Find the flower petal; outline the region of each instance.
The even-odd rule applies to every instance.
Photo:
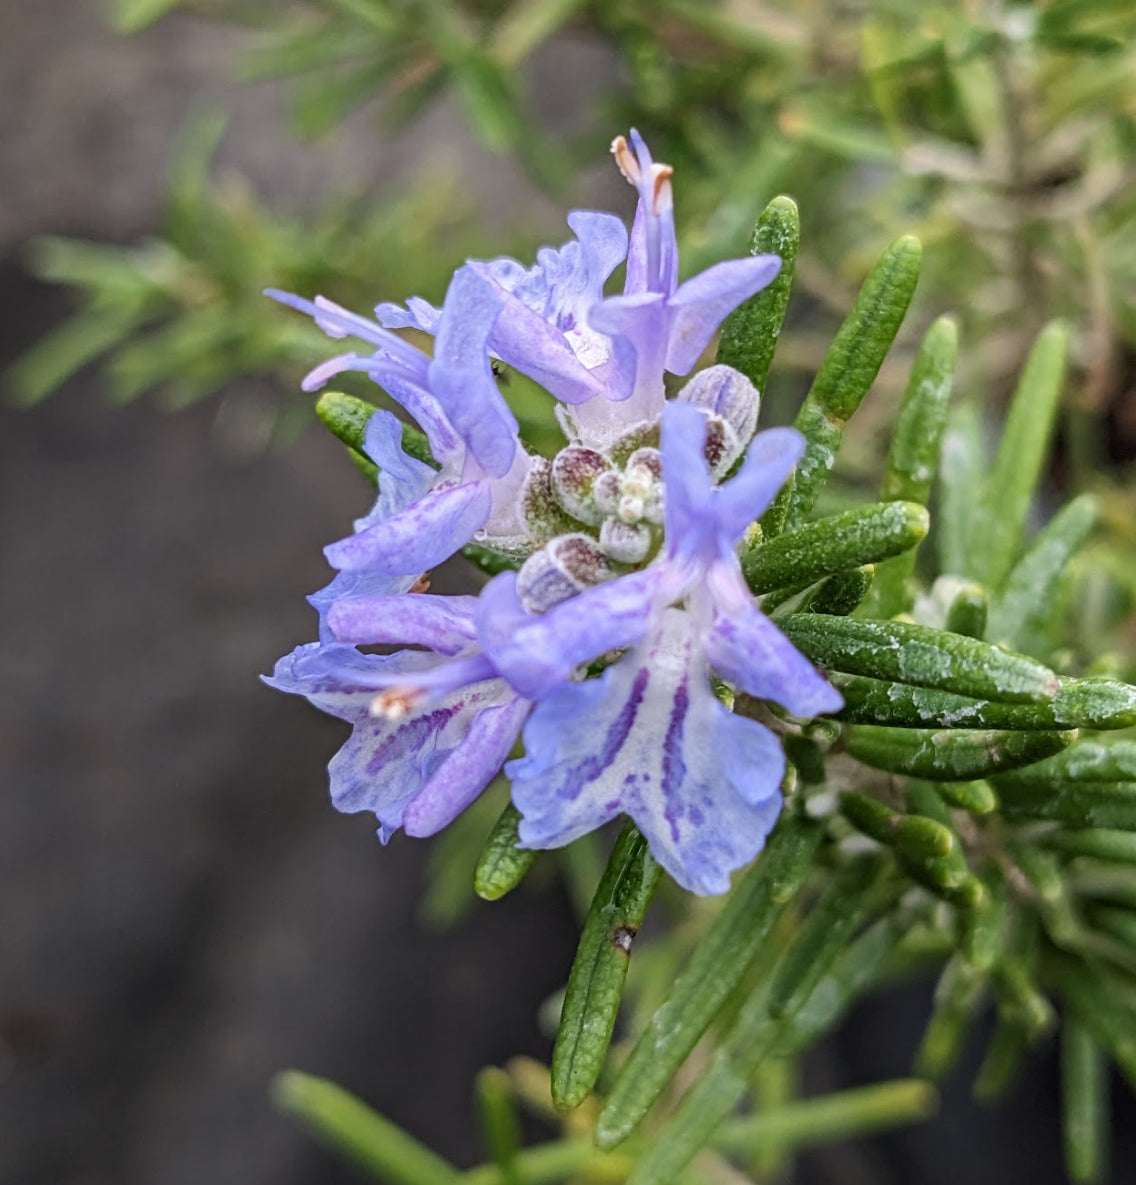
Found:
[[[516,697],[500,706],[484,708],[477,713],[465,738],[442,763],[406,809],[402,822],[408,836],[423,837],[432,835],[446,826],[480,794],[501,768],[520,732],[531,705],[529,701]]]
[[[488,340],[504,302],[500,294],[468,265],[456,272],[448,288],[436,337],[434,355],[428,370],[428,387],[485,472],[498,478],[508,472],[518,446],[518,424],[501,395],[489,364]]]
[[[589,315],[590,327],[610,336],[625,338],[635,353],[635,379],[631,387],[606,392],[608,398],[636,396],[643,407],[637,418],[652,418],[657,415],[664,399],[663,373],[666,348],[666,325],[667,315],[665,297],[655,292],[610,297],[594,305]]]
[[[488,481],[476,481],[430,492],[398,514],[326,547],[325,554],[333,567],[346,570],[366,569],[393,574],[421,573],[445,560],[471,539],[489,517],[491,497]]]
[[[700,894],[719,893],[729,888],[729,872],[753,859],[779,814],[784,758],[775,736],[756,722],[732,715],[713,697],[693,621],[680,610],[666,610],[651,637],[597,679],[557,688],[537,705],[524,730],[526,756],[506,765],[513,784],[513,801],[521,812],[520,837],[523,847],[562,846],[620,813],[628,813],[648,838],[652,853],[680,885]]]
[[[711,666],[723,678],[749,694],[777,702],[796,716],[809,717],[838,711],[843,703],[841,695],[775,625],[752,604],[739,611],[717,617],[708,637],[707,653]]]
[[[713,490],[708,466],[703,453],[707,420],[705,412],[691,403],[670,400],[664,408],[660,444],[665,495],[664,515],[667,552],[669,556],[703,550],[707,541],[715,538],[715,524],[709,507]]]
[[[773,254],[720,262],[680,285],[667,302],[671,313],[665,359],[666,370],[682,375],[688,373],[694,366],[724,318],[737,306],[771,282],[780,270],[781,260]]]
[[[413,328],[430,335],[436,334],[443,311],[419,297],[411,297],[407,299],[405,308],[393,302],[383,302],[375,307],[375,314],[382,326],[387,329]]]
[[[328,612],[328,625],[338,641],[360,644],[378,644],[389,643],[424,646],[440,654],[455,655],[476,641],[474,620],[477,598],[470,596],[446,596],[404,593],[400,595],[359,596],[339,600]]]
[[[757,434],[748,446],[745,458],[735,476],[719,488],[715,513],[724,538],[734,541],[739,540],[748,526],[764,513],[786,481],[805,450],[805,439],[796,429],[787,427],[769,429]]]
[[[481,592],[477,614],[478,637],[484,651],[502,675],[520,694],[535,699],[570,677],[577,666],[609,650],[633,644],[643,637],[649,625],[651,609],[660,592],[660,573],[649,569],[615,579],[575,596],[539,616],[522,610],[516,595],[516,572],[498,574]]]
[[[619,217],[610,213],[587,210],[574,210],[567,215],[567,223],[579,241],[583,250],[589,289],[585,294],[597,299],[602,293],[603,285],[615,269],[626,257],[629,242],[627,229]]]

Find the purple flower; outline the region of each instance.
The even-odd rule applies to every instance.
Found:
[[[523,546],[526,532],[519,513],[520,492],[533,463],[518,440],[516,421],[498,391],[487,354],[486,341],[502,306],[475,274],[464,268],[456,272],[436,321],[435,351],[432,359],[389,331],[318,296],[314,302],[271,290],[277,300],[312,315],[320,327],[332,337],[354,336],[375,347],[371,354],[345,353],[316,368],[305,381],[305,389],[315,389],[343,370],[362,370],[380,384],[422,426],[440,468],[436,472],[403,454],[393,418],[372,421],[367,437],[367,451],[383,472],[378,501],[370,514],[357,522],[354,534],[324,549],[330,564],[348,576],[316,594],[315,601],[322,614],[333,600],[354,588],[360,591],[395,591],[410,586],[419,574],[443,561],[479,533],[503,551]]]
[[[744,376],[723,365],[701,371],[667,404],[663,374],[689,374],[725,314],[774,278],[781,261],[769,256],[729,261],[679,285],[669,166],[656,163],[635,131],[613,144],[617,163],[640,195],[631,238],[613,215],[578,210],[568,217],[575,239],[539,253],[532,269],[508,259],[468,263],[455,274],[440,310],[417,298],[375,309],[381,326],[330,303],[274,294],[312,316],[332,337],[360,339],[368,350],[339,355],[311,373],[309,389],[348,369],[369,374],[424,428],[438,469],[406,455],[397,418],[379,411],[368,425],[365,449],[381,471],[377,503],[350,535],[325,550],[338,576],[311,599],[320,614],[320,640],[282,658],[269,682],[352,724],[351,737],[330,764],[332,799],[341,810],[374,812],[384,841],[399,826],[416,837],[433,834],[466,808],[496,774],[523,730],[526,756],[508,763],[524,846],[561,846],[623,812],[637,821],[657,858],[679,883],[699,893],[722,892],[732,870],[754,858],[780,810],[784,755],[773,731],[728,709],[713,692],[712,676],[803,717],[838,709],[841,697],[759,610],[743,580],[735,549],[746,528],[764,511],[802,454],[803,439],[791,428],[754,435],[760,396]],[[494,356],[534,378],[549,391],[570,443],[551,461],[526,455],[491,371]],[[474,536],[497,551],[526,559],[519,571],[501,573],[475,598],[409,594],[418,577]],[[430,358],[391,331],[411,326],[436,337]],[[626,256],[623,294],[605,297],[604,284]],[[363,653],[371,645],[408,647],[392,654]],[[588,664],[599,660],[604,673],[590,679]]]
[[[404,596],[341,600],[329,610],[330,625],[348,635],[362,627],[367,636],[397,634],[402,642],[430,646],[430,650],[406,650],[387,656],[362,653],[345,643],[314,643],[301,647],[278,662],[268,685],[307,697],[313,705],[352,724],[351,736],[328,766],[333,805],[346,813],[369,811],[376,815],[383,843],[400,827],[419,837],[435,834],[470,804],[497,773],[515,741],[531,706],[476,655],[475,597]]]
[[[766,508],[801,455],[804,440],[794,429],[774,429],[756,436],[736,477],[715,489],[704,456],[706,413],[685,402],[668,403],[663,416],[662,455],[666,500],[666,551],[642,572],[602,588],[608,595],[625,580],[635,580],[645,610],[620,639],[632,648],[597,680],[563,684],[543,696],[524,729],[526,755],[506,766],[522,821],[519,836],[526,847],[558,847],[626,812],[647,836],[653,854],[680,884],[698,893],[718,893],[728,888],[728,872],[752,860],[779,813],[784,759],[777,737],[758,722],[732,714],[715,698],[710,682],[711,671],[751,695],[776,701],[793,714],[810,716],[839,709],[841,697],[757,608],[742,577],[735,549],[746,527]]]
[[[689,374],[726,314],[775,278],[781,262],[777,256],[765,255],[723,262],[679,285],[670,166],[654,162],[642,137],[633,129],[629,141],[618,136],[611,147],[622,173],[640,194],[628,249],[628,234],[616,216],[596,211],[574,211],[567,221],[578,237],[556,250],[543,249],[531,270],[508,258],[467,264],[483,281],[502,309],[489,336],[489,348],[506,363],[536,380],[562,403],[557,413],[571,441],[606,450],[635,426],[656,422],[664,404],[664,373]],[[394,304],[378,305],[376,314],[388,328],[412,326],[429,333],[437,332],[442,313],[417,297],[404,309]],[[603,297],[603,285],[626,254],[626,282],[622,296]]]

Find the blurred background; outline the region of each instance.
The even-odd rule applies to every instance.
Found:
[[[538,1009],[564,981],[577,934],[570,894],[551,866],[493,906],[471,899],[460,844],[376,843],[369,822],[328,809],[324,770],[342,727],[255,679],[314,626],[303,596],[327,580],[320,549],[366,508],[370,495],[334,440],[316,428],[297,380],[327,342],[257,295],[269,283],[360,307],[418,292],[436,300],[456,262],[563,240],[565,208],[586,203],[631,214],[633,196],[609,166],[607,143],[633,119],[676,170],[685,273],[743,250],[756,215],[777,191],[800,201],[805,236],[794,315],[769,395],[770,422],[783,422],[868,265],[890,237],[913,229],[928,245],[927,275],[902,346],[944,309],[961,313],[970,372],[996,407],[1038,326],[1056,312],[1069,316],[1078,335],[1054,492],[1094,481],[1111,508],[1103,555],[1114,587],[1084,627],[1103,636],[1131,619],[1133,518],[1122,476],[1135,450],[1132,18],[1123,5],[1078,5],[1121,16],[1087,30],[1055,5],[931,5],[915,22],[890,4],[614,4],[123,3],[47,0],[6,13],[0,43],[0,278],[6,399],[0,407],[0,548],[5,696],[0,732],[0,1180],[26,1185],[295,1184],[356,1180],[270,1109],[269,1077],[288,1065],[335,1078],[460,1164],[478,1157],[469,1086],[479,1066],[550,1049]],[[976,1109],[967,1098],[973,1063],[951,1078],[940,1118],[913,1132],[805,1157],[799,1182],[1060,1182],[1055,1069],[1042,1057],[1000,1111]],[[905,1072],[928,1008],[926,985],[873,1000],[809,1063],[809,1087],[828,1090]],[[871,471],[904,368],[903,352],[884,374],[841,478],[851,489]],[[1117,1095],[1117,1182],[1136,1160],[1130,1099]],[[471,578],[456,564],[435,586],[453,592]]]

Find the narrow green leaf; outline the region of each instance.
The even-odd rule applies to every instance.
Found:
[[[1077,680],[1063,680],[1061,688],[1053,702],[1055,710],[1062,726],[1107,730],[1128,728],[1136,724],[1136,687],[1109,678],[1093,677]]]
[[[941,317],[931,327],[925,336],[915,360],[896,422],[880,492],[881,500],[897,499],[926,505],[937,466],[950,398],[957,353],[958,326],[952,318]],[[878,568],[875,596],[875,616],[891,617],[910,608],[914,598],[909,586],[914,570],[913,550],[889,560]]]
[[[1019,550],[1025,519],[1048,452],[1062,385],[1069,334],[1063,325],[1055,321],[1042,330],[1030,354],[1015,391],[1000,444],[973,521],[969,540],[967,574],[992,587],[1000,586]]]
[[[1006,926],[1009,910],[1009,900],[1005,877],[999,865],[990,860],[982,872],[983,892],[963,914],[961,954],[969,967],[980,973],[988,973],[1003,952]]]
[[[478,1073],[475,1089],[484,1143],[489,1154],[500,1170],[502,1185],[523,1185],[517,1163],[521,1137],[520,1124],[513,1101],[513,1091],[509,1075],[497,1067],[486,1067]]]
[[[117,311],[103,312],[86,311],[73,317],[38,341],[17,360],[7,376],[18,402],[25,406],[35,405],[50,395],[68,379],[85,366],[127,338],[136,327],[139,318],[123,315]]]
[[[951,602],[946,619],[945,628],[949,632],[980,639],[986,635],[986,630],[988,611],[988,596],[985,589],[980,585],[968,583],[959,588]]]
[[[802,613],[785,615],[778,624],[794,644],[822,667],[851,674],[949,691],[972,697],[1013,702],[1038,702],[1052,699],[1061,685],[1055,673],[1031,659],[973,639],[909,623],[871,621]]]
[[[1025,1028],[1017,1017],[999,1014],[993,1035],[973,1086],[974,1097],[980,1101],[989,1103],[1001,1098],[1009,1088],[1016,1076],[1028,1044]]]
[[[504,809],[486,840],[476,864],[474,878],[474,891],[485,900],[498,900],[517,886],[535,862],[537,854],[536,850],[520,848],[518,831],[521,814],[510,802]]]
[[[842,440],[844,425],[859,405],[875,379],[906,312],[918,278],[922,250],[918,239],[904,235],[888,248],[862,286],[855,305],[841,327],[818,372],[795,423],[807,440],[806,450],[793,479],[774,504],[785,503],[785,528],[794,530],[806,520],[834,462]]]
[[[645,836],[629,820],[617,841],[587,915],[567,987],[551,1065],[551,1090],[554,1103],[561,1108],[574,1108],[584,1101],[591,1091],[603,1065],[619,1007],[630,958],[631,946],[658,884],[662,869],[650,854]]]
[[[795,1150],[834,1140],[841,1140],[919,1122],[933,1115],[937,1107],[938,1093],[930,1083],[912,1079],[900,1079],[790,1103],[775,1109],[724,1124],[714,1141],[716,1147],[727,1152],[744,1154],[774,1146]]]
[[[519,1151],[515,1163],[517,1176],[524,1185],[547,1185],[568,1180],[620,1181],[626,1178],[632,1167],[631,1159],[622,1155],[598,1152],[590,1138],[578,1137],[532,1145]],[[511,1185],[498,1164],[484,1164],[461,1174],[461,1185]]]
[[[951,831],[935,820],[917,815],[904,815],[869,795],[853,792],[843,792],[840,797],[840,812],[860,831],[881,843],[892,846],[916,858],[941,858],[949,855],[954,849],[955,841]]]
[[[937,466],[947,414],[957,354],[958,334],[957,324],[953,318],[944,316],[935,321],[926,334],[913,364],[905,394],[898,413],[880,492],[881,500],[899,499],[926,505]]]
[[[764,389],[786,311],[800,238],[799,211],[792,199],[783,195],[775,198],[766,206],[755,228],[751,245],[751,255],[773,254],[782,258],[781,269],[773,282],[734,310],[723,324],[716,361],[730,366],[746,375],[760,392]]]
[[[1103,965],[1062,955],[1050,954],[1045,967],[1048,977],[1055,981],[1069,1008],[1084,1028],[1109,1054],[1132,1085],[1136,1085],[1136,1014],[1126,1002],[1123,994],[1118,990],[1113,977]]]
[[[967,557],[973,522],[986,470],[985,450],[981,419],[976,406],[970,402],[955,405],[949,416],[940,451],[940,488],[936,520],[936,538],[940,570],[943,574],[961,576],[967,573]]]
[[[970,781],[1036,762],[1050,756],[1071,743],[1076,734],[1072,732],[1042,731],[1017,732],[993,730],[934,730],[890,728],[871,725],[854,725],[845,730],[844,739],[847,750],[852,756],[872,767],[915,777],[946,782]]]
[[[1091,726],[1083,712],[1071,710],[1082,705],[1070,703],[1060,692],[1052,701],[1035,704],[1015,704],[969,697],[945,691],[830,671],[829,679],[844,697],[844,708],[833,715],[847,722],[910,728],[978,728],[1024,730],[1067,728]]]
[[[830,969],[784,1029],[773,1050],[774,1056],[789,1057],[803,1053],[814,1046],[821,1036],[832,1029],[855,1003],[879,981],[910,920],[897,910],[871,925],[840,953]]]
[[[851,937],[878,903],[882,866],[877,859],[861,859],[839,870],[800,928],[792,944],[779,963],[769,990],[768,1008],[771,1017],[780,1018],[795,1013],[802,1005]]]
[[[117,0],[111,15],[112,25],[116,33],[126,35],[137,32],[154,23],[180,5],[184,0]]]
[[[1136,783],[1118,783],[1096,782],[1054,784],[1015,781],[1009,778],[997,778],[995,782],[1001,813],[1008,820],[1044,820],[1062,823],[1072,827],[1130,831],[1136,831]]]
[[[823,825],[783,814],[769,839],[765,849],[731,893],[726,906],[692,954],[689,962],[679,975],[665,1004],[654,1014],[613,1085],[596,1127],[596,1143],[602,1148],[613,1148],[632,1132],[668,1084],[746,972],[761,953],[774,923],[805,881],[824,830]]]
[[[816,521],[742,552],[740,556],[743,572],[752,591],[760,595],[788,585],[810,584],[824,577],[866,564],[873,564],[913,547],[926,535],[929,525],[929,516],[923,507],[908,502],[889,502],[860,507]]]
[[[1124,863],[1136,864],[1136,835],[1129,831],[1090,828],[1079,830],[1059,830],[1048,833],[1038,841],[1048,848],[1078,856],[1087,856]]]
[[[1054,855],[1031,843],[1014,841],[1007,844],[1007,850],[1018,869],[1035,890],[1040,910],[1050,934],[1056,942],[1063,943],[1074,939],[1081,926],[1074,912],[1061,864]]]
[[[875,569],[873,564],[834,574],[823,582],[820,586],[801,606],[803,611],[838,616],[849,615],[860,605],[871,588]]]
[[[976,815],[987,815],[996,810],[998,803],[997,796],[989,785],[983,780],[963,782],[942,782],[937,785],[938,793],[952,806]]]
[[[708,1141],[745,1095],[751,1076],[789,1030],[792,1013],[786,1009],[799,1008],[852,933],[880,903],[877,862],[868,860],[844,868],[815,908],[776,968],[773,981],[763,981],[742,1006],[726,1037],[713,1056],[706,1072],[684,1099],[673,1116],[639,1160],[627,1185],[662,1185],[673,1180]],[[837,943],[821,926],[830,921],[840,935]],[[836,885],[844,887],[843,900],[837,900]],[[773,1016],[773,1003],[783,1010],[780,1018]]]
[[[1070,560],[1088,537],[1098,517],[1098,502],[1092,495],[1082,495],[1063,508],[1039,534],[1030,547],[1013,568],[992,606],[987,636],[991,641],[1034,652],[1045,648],[1045,627],[1052,617],[1057,585]]]
[[[1047,783],[1136,782],[1136,741],[1120,736],[1079,740],[1077,744],[1029,769],[1017,772],[1010,780],[1021,783]]]
[[[1062,1031],[1062,1086],[1064,1154],[1067,1171],[1075,1185],[1095,1185],[1106,1180],[1110,1131],[1107,1064],[1102,1051],[1092,1036],[1075,1017],[1066,1017]]]
[[[1021,1025],[1028,1041],[1033,1042],[1050,1032],[1056,1023],[1055,1011],[1038,984],[1034,975],[1021,958],[1015,955],[1007,955],[996,962],[994,969],[994,983],[1000,1009],[1017,1018]]]
[[[307,1129],[343,1156],[391,1185],[457,1185],[462,1176],[455,1168],[411,1136],[333,1082],[292,1070],[277,1075],[272,1082],[272,1094],[277,1106],[300,1121]]]
[[[965,1036],[983,999],[986,977],[960,956],[956,956],[946,966],[936,988],[932,1013],[915,1058],[916,1070],[922,1077],[940,1079],[953,1067],[961,1053]]]
[[[1098,906],[1091,911],[1091,920],[1096,929],[1115,938],[1130,948],[1136,949],[1136,913],[1129,909],[1116,907]]]

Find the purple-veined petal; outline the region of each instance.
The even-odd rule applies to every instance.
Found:
[[[710,664],[721,677],[749,694],[774,701],[796,716],[809,717],[838,711],[843,703],[841,695],[756,606],[750,604],[727,615],[717,617],[707,639],[707,653]]]
[[[405,810],[403,825],[408,836],[429,837],[445,827],[479,795],[501,768],[520,732],[531,705],[529,701],[515,697],[500,706],[483,708],[476,715],[465,738],[440,765]]]
[[[724,538],[737,541],[749,525],[764,513],[786,481],[805,450],[805,438],[794,428],[780,427],[766,430],[756,435],[749,445],[744,459],[736,475],[719,488],[716,513]]]
[[[371,569],[392,574],[419,573],[442,562],[470,540],[488,519],[491,499],[488,481],[478,481],[432,491],[396,515],[325,548],[325,554],[333,567],[346,570]]]
[[[376,690],[384,685],[384,677],[412,678],[438,663],[437,657],[423,652],[406,651],[384,656],[360,653],[354,646],[333,642],[329,644],[316,642],[302,645],[277,661],[272,676],[261,676],[264,682],[278,690],[305,696],[319,710],[349,721],[354,721],[368,716]]]
[[[468,265],[458,270],[449,284],[437,333],[434,355],[429,367],[427,386],[486,473],[500,477],[508,471],[518,446],[518,425],[500,393],[489,363],[488,344],[490,333],[500,313],[504,298]]]
[[[425,703],[421,709],[393,721],[368,715],[357,722],[350,738],[329,764],[332,800],[337,809],[346,813],[372,811],[380,822],[380,837],[384,842],[401,824],[407,807],[446,760],[464,742],[479,712],[494,703],[499,690],[488,684],[477,688],[460,690],[441,700]]]
[[[772,281],[780,269],[781,261],[778,256],[765,255],[722,262],[713,266],[680,285],[668,301],[670,320],[665,361],[667,370],[680,375],[688,373],[696,363],[720,324],[733,309]]]
[[[505,767],[513,783],[513,801],[523,815],[519,830],[522,847],[562,846],[620,813],[629,814],[648,838],[652,854],[681,885],[699,894],[720,893],[729,887],[729,872],[749,862],[760,849],[779,812],[784,757],[773,735],[756,722],[732,715],[712,696],[705,661],[699,650],[696,625],[681,610],[665,610],[650,638],[597,679],[558,688],[539,702],[524,730],[526,755]]]
[[[340,641],[361,644],[391,643],[424,646],[443,655],[455,655],[475,642],[474,615],[477,597],[405,594],[355,597],[339,600],[328,612],[328,623],[333,635]]]
[[[482,590],[477,611],[478,637],[484,651],[503,677],[521,694],[535,699],[570,677],[576,667],[612,649],[631,645],[643,637],[650,623],[650,612],[661,591],[665,573],[651,568],[613,580],[575,596],[542,615],[528,614],[520,606],[516,593],[516,572],[501,573]]]

